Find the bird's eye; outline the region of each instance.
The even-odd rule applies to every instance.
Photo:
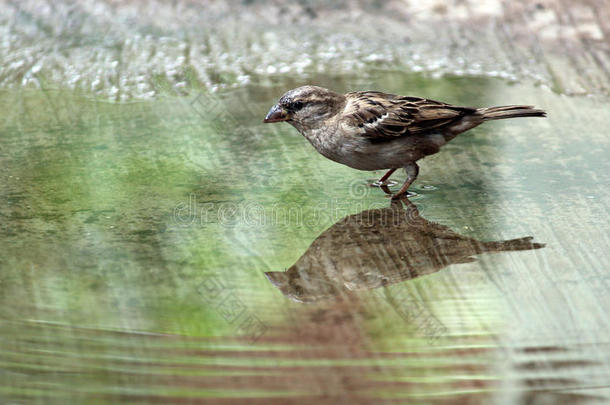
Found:
[[[305,104],[304,102],[300,101],[292,101],[294,102],[290,102],[287,106],[288,109],[292,111],[297,111],[303,108]]]

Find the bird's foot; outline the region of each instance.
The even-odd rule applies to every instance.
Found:
[[[417,195],[416,193],[408,192],[409,191],[401,193],[396,193],[389,196],[392,200],[399,200],[403,198],[407,198],[412,197]]]
[[[391,180],[376,180],[369,184],[370,187],[390,187],[394,186],[398,184],[398,182]]]
[[[396,185],[397,183],[389,180],[390,176],[398,169],[394,168],[393,169],[389,169],[379,180],[375,181],[369,186],[373,187],[387,187]]]
[[[418,195],[417,193],[413,192],[403,189],[402,189],[397,192],[393,194],[388,190],[384,190],[386,193],[387,197],[389,197],[393,200],[398,200],[400,199],[413,197]]]

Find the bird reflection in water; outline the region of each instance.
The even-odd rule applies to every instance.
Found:
[[[311,302],[339,295],[351,291],[372,289],[400,282],[436,272],[452,264],[475,262],[474,255],[490,252],[516,251],[542,248],[545,244],[535,243],[530,236],[511,240],[485,242],[461,235],[446,226],[429,221],[420,216],[417,207],[406,198],[392,202],[388,208],[366,210],[344,218],[332,226],[315,239],[306,252],[286,272],[266,272],[266,276],[284,295],[297,302]]]

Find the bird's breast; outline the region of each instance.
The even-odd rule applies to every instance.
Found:
[[[359,170],[377,170],[403,167],[409,163],[417,160],[429,154],[436,153],[444,143],[442,135],[437,134],[421,137],[401,137],[381,142],[373,142],[366,138],[359,135],[337,129],[326,129],[312,130],[302,133],[320,154],[334,161]],[[426,152],[430,148],[430,153]]]
[[[322,129],[315,129],[301,132],[304,136],[319,153],[332,160],[339,161],[339,160],[343,154],[341,149],[345,147],[345,143],[336,129],[332,128],[326,128]]]

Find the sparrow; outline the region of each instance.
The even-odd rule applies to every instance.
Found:
[[[545,111],[524,105],[513,105],[479,108],[458,106],[419,97],[403,96],[374,91],[361,91],[342,94],[317,86],[307,85],[287,91],[270,110],[264,119],[263,123],[287,122],[297,129],[312,145],[318,152],[327,158],[355,169],[368,171],[385,169],[389,171],[375,184],[384,185],[397,169],[404,168],[408,176],[399,191],[392,195],[393,200],[406,194],[409,187],[417,177],[419,168],[416,162],[424,157],[439,152],[440,148],[461,133],[473,128],[486,121],[520,117],[546,117]]]
[[[508,240],[492,241],[483,241],[460,234],[448,227],[428,220],[421,216],[416,206],[404,196],[399,199],[392,200],[389,207],[367,210],[343,218],[319,235],[301,257],[284,272],[265,272],[267,279],[286,296],[296,302],[307,303],[338,296],[354,291],[374,289],[435,273],[453,264],[475,262],[477,254],[527,250],[544,248],[544,244],[534,242],[531,236]]]

